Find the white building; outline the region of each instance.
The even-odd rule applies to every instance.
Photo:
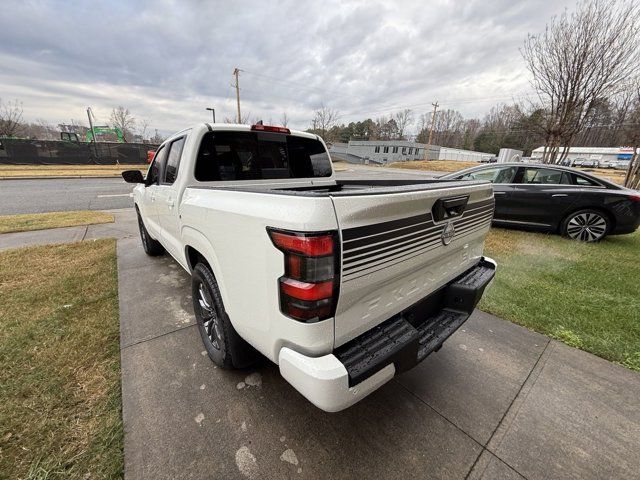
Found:
[[[583,159],[596,160],[601,163],[624,162],[629,162],[633,155],[633,147],[570,147],[566,158],[574,162],[577,159]],[[532,151],[532,160],[539,160],[543,157],[544,147],[538,147]],[[560,152],[563,152],[563,147],[560,147]]]
[[[439,155],[437,159],[440,160],[468,161],[471,162],[480,162],[484,160],[488,160],[495,155],[493,154],[446,147],[440,147]]]
[[[369,141],[353,140],[346,144],[333,144],[329,152],[352,163],[365,163],[386,164],[394,162],[413,160],[424,160],[426,144],[400,140],[375,140]],[[435,160],[479,161],[490,158],[491,154],[430,145],[428,159]]]

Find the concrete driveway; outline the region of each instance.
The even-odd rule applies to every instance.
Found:
[[[336,414],[323,413],[308,402],[280,377],[277,367],[266,361],[246,371],[217,370],[205,354],[192,313],[189,277],[170,257],[150,258],[143,253],[132,218],[121,218],[133,236],[122,235],[118,243],[118,254],[121,330],[123,411],[125,431],[125,472],[128,479],[227,478],[528,478],[638,478],[640,467],[640,375],[490,315],[478,312],[446,342],[443,348],[414,369],[398,377],[354,407]]]

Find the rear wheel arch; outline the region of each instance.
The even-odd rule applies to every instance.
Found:
[[[218,278],[219,274],[219,265],[212,245],[208,238],[198,230],[189,226],[182,227],[181,236],[184,243],[184,255],[191,273],[200,259],[208,265],[214,275]],[[220,290],[224,290],[223,285]]]
[[[213,271],[209,262],[203,254],[199,250],[189,245],[185,245],[185,256],[187,260],[189,269],[192,273],[197,263],[203,263],[209,267]]]
[[[187,228],[182,233],[185,245],[184,250],[185,257],[190,274],[193,274],[194,269],[198,263],[205,263],[215,278],[222,299],[225,305],[229,305],[230,300],[228,296],[221,269],[210,243],[200,232],[191,228]]]

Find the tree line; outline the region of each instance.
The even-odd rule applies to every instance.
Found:
[[[432,145],[497,154],[501,148],[512,148],[524,151],[525,156],[530,156],[533,149],[545,145],[546,137],[544,129],[545,113],[543,109],[522,103],[496,104],[482,118],[465,118],[462,113],[454,109],[443,109],[436,112],[435,116],[428,112],[416,116],[411,109],[405,109],[392,115],[340,124],[335,120],[329,123],[320,120],[327,117],[326,111],[317,110],[311,127],[307,131],[320,135],[328,142],[347,142],[351,140],[411,140],[427,144],[433,118]],[[640,97],[631,90],[625,90],[619,94],[598,100],[573,141],[573,146],[590,147],[615,147],[632,145],[637,131],[640,126]],[[411,133],[408,128],[415,125],[415,129]],[[328,117],[339,117],[335,114]]]

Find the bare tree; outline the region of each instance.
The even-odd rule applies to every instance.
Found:
[[[148,119],[144,118],[140,120],[138,130],[139,134],[143,141],[146,139],[147,135],[147,131],[151,122]]]
[[[389,117],[383,115],[383,116],[376,119],[375,124],[375,138],[382,140],[395,140],[399,138],[399,130],[398,126],[394,117],[390,115]]]
[[[22,133],[25,137],[34,139],[45,140],[59,140],[60,136],[59,131],[52,125],[44,119],[41,118],[31,123],[24,123],[22,127]]]
[[[23,111],[22,104],[15,99],[13,102],[3,103],[0,97],[0,137],[12,137],[20,130],[23,116]]]
[[[580,0],[574,13],[565,12],[558,17],[553,17],[542,34],[528,35],[521,52],[533,77],[532,82],[543,108],[542,126],[545,136],[544,162],[549,163],[559,162],[565,158],[569,148],[595,106],[598,99],[605,98],[616,92],[624,82],[629,71],[633,71],[640,61],[640,11],[632,0]],[[560,152],[561,145],[565,149]]]
[[[288,116],[286,112],[283,112],[280,120],[281,126],[286,127],[288,126],[289,120]]]
[[[404,139],[405,130],[408,126],[412,124],[414,120],[414,116],[411,109],[405,109],[396,113],[394,118],[398,129],[398,136],[400,140]]]
[[[248,124],[250,121],[251,116],[251,112],[244,112],[241,117],[241,124]],[[225,116],[223,122],[229,124],[237,124],[237,118],[235,117],[231,117]]]
[[[322,103],[320,108],[314,112],[314,117],[312,121],[314,130],[319,130],[321,137],[325,138],[327,133],[336,123],[339,116],[338,111],[326,106]]]
[[[135,118],[131,113],[128,108],[122,106],[118,106],[111,111],[110,120],[113,126],[118,128],[122,131],[125,141],[128,141],[128,138],[130,138],[135,127],[136,122]]]
[[[444,109],[437,112],[434,119],[432,143],[439,146],[456,148],[461,145],[464,127],[464,119],[461,113],[456,110],[450,109]],[[428,121],[430,127],[431,120]]]
[[[163,136],[159,134],[158,130],[156,127],[154,136],[150,138],[150,143],[158,145],[162,143],[164,139],[164,137]]]
[[[628,116],[628,122],[626,130],[626,140],[630,143],[633,148],[633,154],[628,167],[624,185],[629,188],[636,189],[640,189],[640,157],[638,154],[640,147],[640,79],[633,86],[633,105]]]

